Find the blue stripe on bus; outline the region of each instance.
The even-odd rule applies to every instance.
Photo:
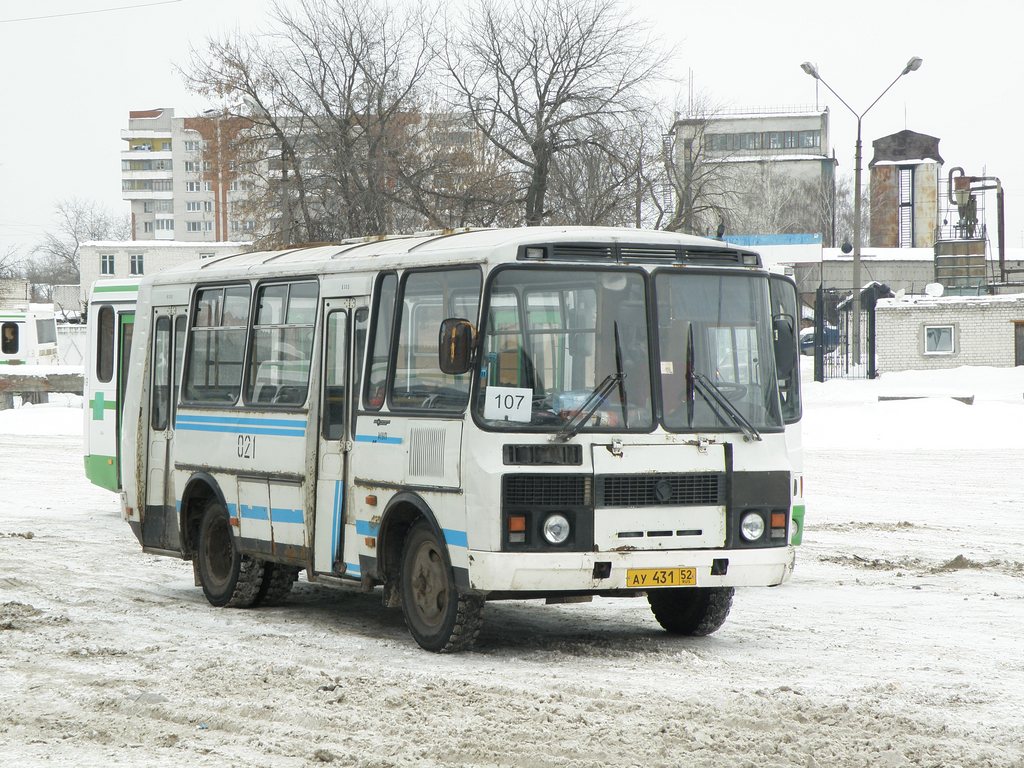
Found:
[[[365,536],[378,537],[380,528],[379,524],[375,524],[365,520],[356,520],[356,531],[358,535]]]
[[[339,539],[339,529],[342,515],[343,505],[343,486],[341,481],[335,481],[333,509],[332,539],[331,548],[331,563],[335,562],[337,558],[337,551]]]
[[[260,418],[179,414],[175,422],[175,429],[186,431],[243,433],[258,435],[267,435],[305,437],[306,422],[287,419]]]
[[[443,529],[443,533],[446,543],[450,546],[457,547],[468,548],[468,539],[467,532],[450,529]]]
[[[272,508],[270,514],[273,523],[291,523],[300,524],[304,522],[304,515],[302,509]]]
[[[354,564],[345,562],[346,570],[346,575],[350,574],[355,577],[361,577],[361,570],[359,565]]]
[[[253,427],[237,425],[189,424],[182,424],[178,422],[175,430],[182,431],[218,432],[229,433],[241,433],[253,435],[267,435],[305,437],[305,428],[288,429]]]
[[[267,521],[269,519],[267,507],[263,506],[251,506],[242,504],[240,507],[241,511],[240,517],[246,519]]]
[[[304,515],[302,510],[282,508],[271,508],[268,512],[268,508],[264,506],[257,506],[241,505],[241,518],[250,520],[269,521],[276,523],[304,523]]]
[[[263,418],[224,416],[210,416],[178,413],[176,423],[186,422],[201,423],[228,423],[244,425],[288,427],[295,428],[305,428],[306,424],[305,420]]]
[[[377,435],[360,435],[358,433],[355,437],[356,442],[378,443],[385,444],[402,444],[403,440],[401,437],[381,437]]]

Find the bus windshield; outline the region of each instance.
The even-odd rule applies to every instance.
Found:
[[[739,429],[779,429],[782,425],[775,370],[767,279],[758,275],[683,272],[662,270],[656,273],[654,281],[658,330],[658,357],[665,427],[671,431]]]
[[[589,412],[578,427],[593,430],[648,431],[653,424],[644,272],[621,270],[511,268],[499,271],[491,284],[488,314],[484,323],[476,416],[483,424],[495,428],[521,429],[528,425],[557,432],[576,417]]]
[[[672,432],[738,431],[755,438],[759,430],[782,428],[782,419],[775,377],[768,284],[763,275],[711,273],[661,269],[653,275],[657,344],[651,348],[646,282],[642,270],[514,267],[498,271],[491,284],[487,315],[484,322],[475,416],[489,428],[516,430],[528,428],[570,436],[578,431],[651,431],[656,419],[651,373],[657,373],[663,427]]]

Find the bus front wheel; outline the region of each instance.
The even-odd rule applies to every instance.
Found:
[[[260,560],[241,554],[231,528],[229,516],[224,506],[217,502],[211,502],[205,509],[200,525],[197,552],[199,577],[205,596],[212,605],[219,607],[251,607],[259,597],[264,575],[264,564]]]
[[[414,639],[424,649],[435,652],[450,652],[463,650],[472,646],[481,628],[483,601],[480,597],[459,594],[446,550],[427,521],[420,519],[410,530],[404,544],[399,580],[403,615],[407,626]]]
[[[735,589],[731,587],[721,588],[688,588],[651,590],[647,595],[651,609],[656,619],[665,630],[673,634],[692,636],[706,636],[714,632],[724,624],[730,611]]]

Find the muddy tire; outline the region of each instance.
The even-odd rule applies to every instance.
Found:
[[[705,636],[714,632],[724,624],[730,611],[734,594],[734,587],[725,588],[693,588],[653,590],[647,594],[649,604],[656,619],[665,630],[672,634],[692,636]]]
[[[425,650],[444,653],[465,650],[474,644],[482,625],[483,598],[459,594],[446,548],[438,539],[430,525],[424,520],[419,520],[410,530],[404,544],[399,578],[402,608],[406,624],[414,639]]]
[[[243,608],[252,606],[259,595],[264,577],[264,562],[240,553],[226,510],[219,502],[210,502],[205,510],[200,524],[196,556],[200,581],[205,597],[213,606]]]
[[[275,563],[266,563],[264,567],[263,580],[254,605],[276,605],[285,601],[298,577],[299,568]]]

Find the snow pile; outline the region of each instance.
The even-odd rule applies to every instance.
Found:
[[[910,371],[886,374],[875,381],[853,380],[830,380],[823,383],[814,382],[805,366],[804,375],[805,416],[803,424],[805,449],[900,450],[917,448],[971,450],[1024,448],[1024,367],[1010,368],[966,367],[935,371]],[[961,399],[974,399],[970,405]]]
[[[13,409],[0,410],[0,435],[57,435],[82,436],[83,430],[82,397],[74,395],[51,395],[49,404],[25,404]]]

